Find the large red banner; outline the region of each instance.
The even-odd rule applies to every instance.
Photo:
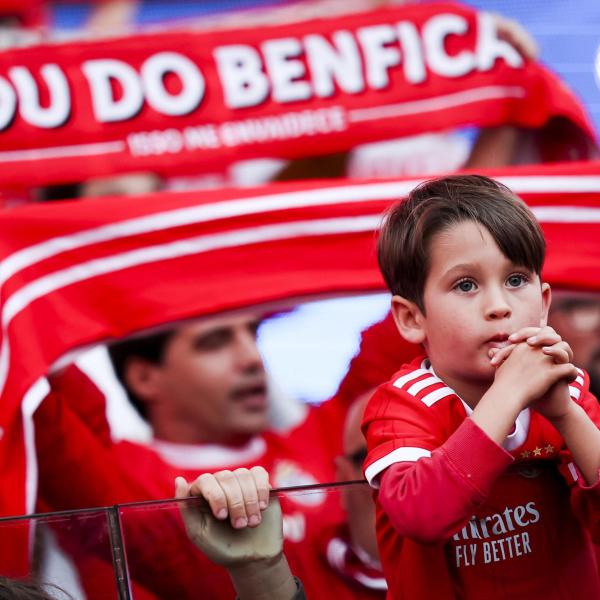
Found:
[[[156,33],[108,40],[46,45],[0,53],[0,185],[23,184],[40,185],[120,172],[150,170],[164,175],[219,169],[233,160],[263,156],[290,158],[342,151],[361,143],[466,125],[493,126],[509,122],[525,127],[540,127],[553,117],[565,117],[591,136],[591,127],[578,101],[555,77],[539,65],[525,59],[497,32],[494,17],[454,4],[402,7],[251,29]]]
[[[393,201],[406,195],[419,180],[360,181],[318,182],[273,185],[252,189],[229,189],[191,193],[160,193],[138,198],[106,198],[32,206],[0,212],[0,398],[0,475],[4,484],[0,496],[0,515],[20,514],[34,507],[36,478],[31,415],[50,389],[45,375],[72,360],[75,352],[86,346],[177,320],[255,305],[265,305],[309,296],[384,289],[376,263],[373,240],[383,212]],[[543,278],[556,287],[600,292],[600,163],[575,164],[509,169],[492,173],[528,201],[544,230],[549,249]],[[22,538],[0,546],[0,571],[17,575],[26,568],[27,531]]]

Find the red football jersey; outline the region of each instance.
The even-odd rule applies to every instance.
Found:
[[[365,475],[376,489],[381,485],[377,495],[377,523],[379,547],[392,598],[525,598],[532,599],[600,597],[600,587],[590,534],[580,524],[580,515],[593,530],[600,514],[600,485],[585,489],[558,432],[537,411],[523,410],[501,449],[467,417],[471,412],[468,406],[432,372],[426,359],[419,359],[401,369],[390,382],[378,389],[366,409],[363,424],[369,451],[365,465]],[[597,400],[587,392],[589,380],[583,370],[569,388],[572,399],[581,405],[596,423],[600,423]]]

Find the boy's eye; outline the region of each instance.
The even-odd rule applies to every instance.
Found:
[[[516,274],[509,276],[507,280],[507,283],[509,287],[519,287],[526,283],[527,279],[524,275],[520,274]]]
[[[475,289],[475,284],[473,281],[469,280],[462,280],[456,284],[455,289],[456,289],[462,292],[469,292]]]

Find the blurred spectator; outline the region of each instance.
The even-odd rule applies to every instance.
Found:
[[[45,0],[3,0],[0,4],[0,50],[39,43],[42,39],[45,33],[44,29],[48,19],[47,8]]]
[[[587,370],[590,377],[590,391],[600,400],[600,296],[593,294],[570,292],[559,292],[554,294],[549,316],[549,322],[564,339],[568,341],[573,351],[575,364]]]
[[[330,567],[350,586],[354,588],[357,598],[383,599],[386,595],[387,585],[381,567],[377,545],[375,529],[375,507],[370,488],[365,485],[340,488],[346,519],[344,524],[326,532],[325,555]],[[336,458],[336,478],[338,482],[364,480],[362,465],[366,456],[366,442],[360,428],[365,407],[372,393],[372,389],[355,401],[349,411],[344,428],[343,453]]]
[[[83,376],[70,370],[54,380],[53,386],[62,403],[59,407],[46,399],[35,416],[40,475],[40,493],[48,509],[56,510],[170,497],[175,476],[182,475],[190,481],[205,472],[260,465],[269,470],[274,486],[283,487],[334,481],[334,457],[341,454],[342,427],[349,403],[344,398],[335,398],[319,407],[307,408],[302,421],[282,434],[269,432],[266,372],[254,338],[261,319],[248,313],[207,319],[145,338],[136,338],[114,345],[111,349],[117,372],[136,406],[153,427],[155,438],[150,445],[111,441],[106,422],[104,403],[98,392]],[[285,532],[288,546],[298,548],[293,553],[293,569],[303,579],[310,597],[310,586],[329,575],[329,568],[317,554],[303,551],[309,541],[319,539],[326,528],[340,523],[342,515],[337,497],[331,494],[289,495],[283,504]],[[91,432],[109,454],[113,472],[104,473],[106,460],[95,450],[84,451]],[[98,468],[98,484],[81,489],[74,482]],[[85,430],[65,423],[67,408],[83,420]],[[304,573],[312,573],[307,581]]]
[[[111,196],[134,196],[148,194],[160,190],[162,186],[161,178],[152,173],[129,173],[107,177],[92,178],[84,182],[72,184],[61,184],[44,187],[37,190],[37,200],[42,201],[51,201],[84,198]]]

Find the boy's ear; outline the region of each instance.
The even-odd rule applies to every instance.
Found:
[[[399,295],[393,295],[391,303],[391,310],[397,327],[403,338],[412,343],[416,344],[420,344],[424,342],[426,337],[424,318],[423,313],[415,303]]]
[[[540,326],[546,326],[548,322],[548,318],[549,310],[551,303],[551,289],[549,284],[545,282],[541,284],[542,300],[542,313],[540,321]]]

